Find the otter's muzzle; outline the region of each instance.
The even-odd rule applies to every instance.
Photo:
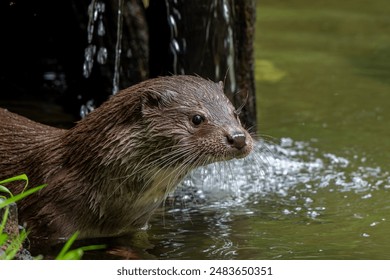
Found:
[[[244,133],[240,131],[236,131],[232,133],[227,133],[227,135],[226,135],[228,143],[233,147],[239,150],[240,150],[246,146],[247,145],[246,140],[247,137],[246,137],[245,133]]]

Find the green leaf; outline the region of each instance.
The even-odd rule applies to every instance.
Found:
[[[6,223],[8,218],[9,212],[9,207],[7,207],[4,212],[0,226],[0,233],[4,233],[3,232],[5,228]],[[1,210],[1,206],[0,208]]]
[[[0,233],[0,246],[1,246],[7,241],[8,237],[9,236],[5,233]]]
[[[14,259],[16,255],[22,246],[22,245],[24,241],[27,237],[27,234],[25,230],[22,230],[19,235],[13,239],[12,240],[11,244],[8,246],[5,252],[5,258],[6,260],[10,260]]]
[[[80,260],[83,255],[85,251],[98,250],[106,248],[106,246],[104,245],[92,245],[81,247],[73,250],[69,250],[77,238],[80,232],[76,232],[69,238],[56,258],[56,260]]]
[[[11,178],[10,178],[0,181],[0,185],[11,182],[16,181],[23,181],[27,182],[25,184],[24,190],[28,185],[28,178],[26,174],[20,174],[22,175],[15,176]]]
[[[80,260],[83,255],[84,251],[80,248],[77,248],[79,249],[72,250],[66,253],[62,256],[61,260]],[[57,257],[56,259],[58,259]]]
[[[9,189],[5,187],[1,185],[0,185],[0,192],[3,192],[9,194],[12,198],[13,194],[8,190]]]
[[[66,254],[69,250],[71,246],[77,238],[79,234],[79,232],[75,232],[67,241],[56,258],[58,260],[63,260]]]
[[[0,202],[0,209],[14,202],[16,202],[33,193],[38,191],[46,186],[47,185],[42,185],[37,187],[29,189],[17,195],[13,196],[9,198],[4,201]]]

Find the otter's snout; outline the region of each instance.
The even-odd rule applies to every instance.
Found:
[[[247,139],[246,134],[240,131],[234,131],[236,132],[226,134],[227,142],[233,147],[238,149],[239,150],[245,147],[247,145],[246,141]]]

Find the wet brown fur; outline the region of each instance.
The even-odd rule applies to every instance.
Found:
[[[144,226],[153,212],[188,172],[194,168],[213,162],[246,156],[252,149],[252,139],[240,123],[234,108],[223,93],[223,85],[192,76],[173,76],[149,80],[119,92],[69,130],[58,129],[34,122],[0,108],[0,180],[26,172],[30,180],[30,186],[35,186],[45,183],[47,187],[23,200],[19,204],[20,220],[27,223],[27,227],[33,235],[53,238],[68,237],[79,229],[82,237],[114,236],[124,234],[135,228]],[[246,137],[245,146],[238,148],[227,141],[227,135],[237,131],[244,133]],[[202,115],[205,119],[199,126],[192,123],[192,117],[197,114]],[[23,185],[13,184],[9,186],[14,194],[22,191]]]

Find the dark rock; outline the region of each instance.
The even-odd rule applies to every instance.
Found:
[[[8,206],[9,210],[6,224],[3,233],[6,233],[8,236],[8,240],[0,248],[0,257],[2,257],[7,249],[13,241],[19,237],[20,231],[20,227],[18,221],[18,209],[16,203],[13,203]],[[19,250],[13,259],[20,260],[31,260],[32,257],[29,251],[24,247],[29,243],[28,240],[24,241]],[[6,207],[0,210],[0,217],[2,223]],[[3,201],[0,197],[0,202]]]

